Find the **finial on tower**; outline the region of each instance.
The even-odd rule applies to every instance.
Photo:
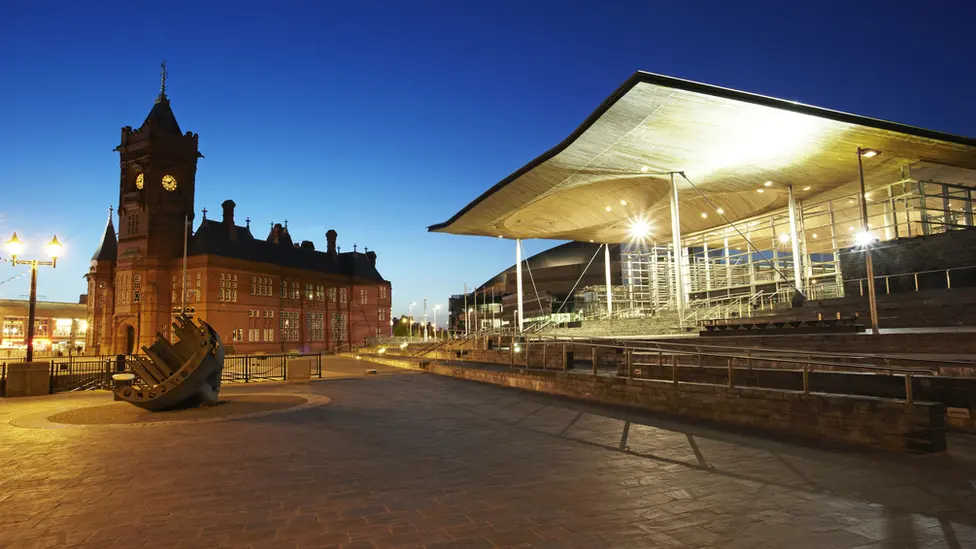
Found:
[[[161,72],[160,74],[161,78],[161,82],[160,97],[165,97],[166,85],[166,79],[168,75],[166,68],[166,60],[164,59],[161,64]]]
[[[109,207],[109,219],[111,220],[114,210],[114,208],[111,204]]]
[[[246,217],[246,226],[249,230],[251,220],[250,219],[249,217]]]
[[[357,244],[354,243],[354,252],[358,251],[357,250]]]
[[[203,219],[204,220],[206,220],[207,219],[206,214],[207,214],[207,210],[208,209],[204,208],[202,209]]]

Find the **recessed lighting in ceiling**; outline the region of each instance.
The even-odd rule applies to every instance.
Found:
[[[771,181],[766,181],[764,184],[765,187],[771,187],[773,184],[773,182]]]
[[[606,212],[611,212],[612,210],[613,209],[609,206],[606,206],[605,209]]]
[[[801,190],[806,191],[807,191],[811,190],[811,186],[806,186]]]
[[[642,166],[640,170],[642,173],[646,173],[649,171],[649,167],[647,166]]]
[[[708,214],[706,212],[702,212],[701,215],[702,218],[704,219],[708,217]]]
[[[724,214],[724,210],[722,208],[718,208],[716,211],[717,213],[721,215]]]
[[[815,239],[818,238],[818,234],[817,233],[813,233],[811,237]]]
[[[627,205],[627,201],[625,200],[621,200],[620,203],[622,206],[626,206]]]
[[[756,192],[760,193],[764,193],[764,189],[761,188],[756,190],[758,191]]]
[[[784,233],[785,234],[780,234],[778,237],[780,243],[786,244],[790,241],[790,237],[789,235]]]

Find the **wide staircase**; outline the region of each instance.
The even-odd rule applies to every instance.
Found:
[[[976,288],[945,289],[885,294],[883,286],[878,288],[877,300],[879,323],[883,328],[976,326]],[[787,304],[765,311],[752,311],[753,319],[784,320],[798,320],[816,318],[819,313],[825,318],[833,318],[839,313],[844,317],[858,316],[869,323],[869,305],[867,295],[850,295],[843,298],[806,302],[802,307],[794,308]]]

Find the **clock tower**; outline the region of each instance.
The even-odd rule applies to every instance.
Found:
[[[141,345],[150,345],[157,330],[166,332],[172,317],[172,277],[179,273],[178,259],[182,257],[185,238],[192,225],[197,161],[202,157],[198,150],[198,135],[191,132],[182,132],[173,112],[166,91],[165,61],[162,65],[160,91],[151,110],[139,128],[123,127],[121,131],[121,143],[115,150],[119,152],[120,163],[117,258],[113,283],[115,291],[113,340],[116,353],[138,352]]]
[[[120,156],[119,231],[119,263],[144,259],[169,260],[182,255],[184,225],[186,220],[192,223],[197,159],[202,157],[198,150],[198,135],[191,132],[182,133],[166,94],[166,70],[163,62],[161,89],[149,114],[138,129],[127,126],[122,128],[120,145],[116,148]]]

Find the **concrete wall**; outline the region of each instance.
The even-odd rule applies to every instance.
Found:
[[[802,393],[770,389],[734,388],[709,384],[582,376],[570,374],[541,372],[521,373],[458,367],[431,362],[425,364],[425,370],[435,374],[549,394],[580,398],[607,404],[620,405],[732,425],[762,429],[785,434],[901,450],[925,452],[941,452],[946,448],[943,404],[922,402],[908,403],[885,399]],[[372,362],[416,369],[418,362],[404,359],[365,357]]]

